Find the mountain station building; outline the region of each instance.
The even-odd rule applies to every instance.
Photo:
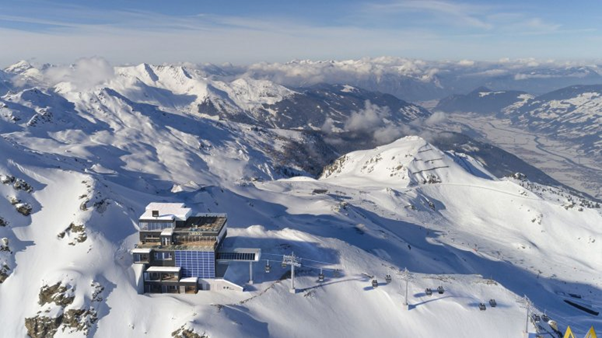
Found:
[[[249,284],[253,284],[252,275],[253,263],[260,260],[261,249],[230,248],[221,251],[223,242],[227,235],[227,215],[216,213],[193,213],[192,209],[181,203],[158,203],[154,202],[149,204],[139,219],[139,242],[132,251],[133,263],[138,266],[139,278],[144,293],[195,293],[200,290],[243,290],[242,286],[226,280],[223,277],[231,262],[249,262]]]

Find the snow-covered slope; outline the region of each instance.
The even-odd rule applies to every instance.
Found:
[[[9,238],[10,252],[1,252],[8,277],[0,287],[3,332],[15,336],[57,328],[56,336],[80,336],[84,333],[99,336],[166,336],[182,327],[213,337],[246,336],[365,336],[369,333],[394,337],[400,332],[426,337],[455,332],[464,337],[505,337],[519,335],[525,321],[520,296],[527,293],[537,308],[561,323],[579,329],[599,321],[563,303],[563,294],[578,294],[598,308],[602,305],[600,290],[599,224],[602,217],[599,210],[570,203],[571,195],[515,180],[496,180],[476,161],[460,154],[442,152],[418,137],[404,138],[381,148],[344,155],[318,181],[304,177],[262,183],[230,180],[228,172],[235,160],[204,168],[192,165],[197,175],[188,177],[202,189],[173,193],[163,188],[179,163],[157,165],[157,161],[145,160],[150,169],[133,168],[143,161],[117,141],[124,136],[116,133],[111,142],[125,153],[118,160],[101,154],[82,141],[51,150],[34,141],[23,147],[20,137],[11,134],[0,143],[5,158],[1,168],[4,177],[14,176],[31,186],[31,190],[10,182],[0,185],[4,196],[14,197],[32,206],[32,215],[20,215],[8,200],[0,203],[6,226],[0,228],[1,236]],[[215,291],[193,295],[139,295],[128,249],[136,242],[136,218],[147,202],[155,200],[182,201],[200,210],[229,212],[231,245],[262,247],[266,258],[294,252],[307,259],[298,273],[296,296],[288,292],[288,282],[279,278],[285,271],[275,265],[271,274],[256,273],[256,284],[243,293]],[[408,312],[402,305],[404,284],[400,270],[405,266],[412,272]],[[232,268],[230,279],[244,283],[246,266]],[[476,305],[494,298],[499,305],[481,314]],[[445,295],[425,296],[424,290],[442,285],[446,290]],[[326,268],[327,281],[321,285],[315,281],[318,267]],[[374,290],[369,284],[371,274],[382,283]],[[215,177],[215,187],[207,186],[207,175]],[[390,284],[383,283],[386,273],[394,277]],[[138,148],[145,140],[128,140]],[[134,171],[141,175],[138,181],[132,179]],[[161,140],[153,145],[159,153]],[[339,269],[341,275],[335,276],[331,269]],[[173,151],[172,155],[191,156]],[[311,192],[326,189],[326,194]]]
[[[513,120],[516,125],[549,135],[581,145],[583,151],[597,157],[602,157],[602,86],[598,85],[574,86],[565,88],[543,95],[535,97],[519,107],[510,107],[505,111],[505,115]]]
[[[480,87],[465,95],[453,95],[440,100],[434,110],[438,110],[450,113],[460,112],[463,113],[475,113],[492,115],[500,113],[503,109],[509,106],[515,106],[519,105],[525,101],[534,97],[522,91],[493,91],[485,87]]]
[[[319,171],[333,154],[321,139],[310,133],[206,119],[188,108],[219,85],[177,68],[142,66],[115,71],[116,76],[86,89],[64,81],[54,86],[22,89],[2,96],[0,112],[0,236],[9,242],[0,253],[0,328],[8,337],[35,336],[163,337],[188,330],[214,337],[312,337],[412,336],[506,337],[520,336],[525,324],[525,310],[519,298],[526,294],[534,303],[534,312],[545,312],[563,328],[569,324],[580,332],[602,321],[563,302],[572,293],[598,311],[602,308],[601,249],[602,215],[597,205],[560,189],[537,185],[520,178],[496,179],[477,160],[459,153],[440,150],[420,137],[407,137],[377,148],[345,154],[326,168],[318,180],[306,174]],[[196,295],[139,295],[136,274],[129,251],[137,241],[137,218],[150,201],[182,202],[200,211],[229,213],[228,246],[259,247],[272,264],[272,273],[262,272],[263,261],[255,268],[255,284],[242,293],[227,291],[200,292]],[[286,271],[278,264],[283,255],[293,252],[304,259],[297,273],[297,294],[289,294]],[[225,277],[237,283],[245,284],[249,266],[233,264]],[[404,308],[403,268],[410,269],[409,310]],[[249,95],[245,102],[271,103],[268,89],[265,95]],[[499,306],[479,312],[478,304],[494,298]],[[443,286],[446,293],[427,296],[424,290]],[[327,279],[321,284],[316,281],[320,267]],[[177,80],[160,80],[167,72]],[[372,277],[380,281],[377,289],[371,286]],[[383,281],[386,274],[393,276],[390,284]]]

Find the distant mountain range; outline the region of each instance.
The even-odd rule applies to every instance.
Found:
[[[434,337],[499,338],[520,336],[525,324],[524,294],[531,299],[530,313],[545,313],[563,329],[568,325],[583,332],[602,320],[565,303],[566,298],[596,311],[602,308],[600,227],[602,214],[599,203],[557,185],[549,177],[509,153],[461,134],[433,129],[442,116],[392,96],[348,85],[325,83],[287,86],[265,79],[233,75],[232,70],[209,70],[179,65],[142,65],[113,67],[97,59],[66,66],[34,67],[23,61],[1,73],[7,89],[0,94],[0,328],[6,337],[96,336],[101,337],[323,337],[399,336]],[[181,202],[201,213],[228,213],[228,234],[222,246],[261,248],[262,260],[254,264],[231,263],[223,278],[246,287],[245,291],[211,290],[196,294],[139,295],[141,271],[132,266],[132,250],[138,242],[138,219],[148,202]],[[582,102],[598,102],[590,89],[560,97],[555,105],[568,110]],[[289,292],[290,272],[278,263],[293,251],[301,263],[295,273],[296,293]],[[251,268],[254,284],[247,284]],[[323,283],[317,280],[319,272],[325,275]]]
[[[493,91],[485,87],[480,87],[465,95],[459,94],[449,96],[440,100],[434,110],[438,110],[451,113],[458,112],[470,112],[482,114],[497,114],[507,107],[531,98],[533,96],[521,91]]]
[[[518,91],[493,91],[483,87],[477,89],[465,95],[453,95],[439,101],[435,109],[446,112],[487,114],[509,119],[517,126],[561,140],[571,142],[578,146],[586,153],[596,157],[602,157],[602,85],[574,85],[537,96]]]
[[[92,84],[87,77],[79,78],[72,68],[59,70],[62,77],[49,84],[52,66],[35,67],[25,62],[21,62],[4,70],[12,85],[11,91],[0,98],[0,118],[12,123],[2,125],[5,130],[17,131],[26,128],[30,134],[42,137],[67,126],[97,133],[109,127],[125,132],[134,121],[124,121],[118,116],[124,112],[137,112],[140,116],[138,123],[146,124],[144,115],[155,115],[167,125],[188,116],[248,124],[260,133],[273,134],[275,130],[293,130],[297,132],[279,135],[283,149],[267,151],[275,164],[269,171],[252,169],[246,176],[268,178],[288,176],[300,173],[319,174],[322,167],[342,153],[374,147],[407,135],[428,133],[433,142],[444,149],[466,152],[482,160],[488,169],[500,177],[521,171],[537,182],[548,184],[560,184],[543,173],[503,150],[473,140],[463,135],[450,133],[429,133],[427,121],[432,114],[420,106],[403,101],[392,95],[375,92],[347,85],[318,84],[303,88],[288,88],[267,80],[259,80],[243,77],[226,82],[210,76],[203,70],[176,65],[157,65],[144,64],[111,68],[112,73]],[[116,126],[115,121],[123,121]]]

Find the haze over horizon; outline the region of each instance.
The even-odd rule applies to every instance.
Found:
[[[113,1],[82,3],[70,0],[51,1],[31,0],[12,2],[1,0],[0,5],[0,45],[5,47],[0,58],[0,65],[7,66],[19,60],[28,60],[64,64],[82,57],[101,56],[115,64],[148,62],[152,63],[197,62],[248,64],[258,62],[281,62],[297,59],[355,59],[388,55],[430,60],[476,60],[491,61],[507,58],[527,58],[565,60],[599,60],[602,50],[599,16],[602,4],[595,1],[583,1],[577,4],[558,1],[532,1],[526,4],[518,1],[493,2],[436,0],[416,1],[412,0],[334,1],[326,4],[316,1],[293,3],[231,1],[227,3],[184,1],[177,6],[159,1],[140,3]]]

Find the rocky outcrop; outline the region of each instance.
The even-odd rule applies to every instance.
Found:
[[[25,319],[25,326],[29,336],[33,338],[44,337],[53,337],[60,328],[62,332],[68,331],[68,333],[81,332],[87,336],[91,328],[98,320],[98,315],[94,306],[90,306],[82,308],[67,308],[74,303],[75,295],[75,287],[59,282],[53,285],[46,285],[41,288],[39,296],[39,304],[46,309],[38,311],[36,315]],[[91,302],[101,302],[103,299],[100,295],[104,289],[98,282],[92,282]],[[58,313],[54,316],[42,315],[49,313],[54,307],[53,313]]]
[[[57,238],[62,239],[66,237],[72,240],[67,244],[74,245],[78,243],[82,243],[86,241],[87,237],[86,228],[84,224],[77,225],[72,222],[66,229],[58,234],[57,233]]]
[[[172,337],[179,338],[209,338],[209,336],[204,333],[200,334],[198,333],[193,329],[182,326],[177,330],[173,332],[172,333]]]
[[[25,326],[27,330],[29,337],[36,338],[40,338],[53,337],[57,331],[62,322],[63,316],[59,315],[58,317],[54,318],[43,316],[37,316],[25,319]]]

